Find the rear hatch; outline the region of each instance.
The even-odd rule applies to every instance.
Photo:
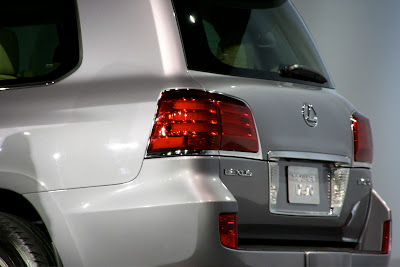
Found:
[[[353,154],[353,137],[350,120],[354,108],[332,89],[333,85],[309,33],[290,2],[281,0],[275,1],[243,1],[235,0],[213,1],[195,1],[173,0],[185,50],[188,67],[192,76],[205,90],[224,94],[243,100],[252,110],[258,134],[260,149],[258,153],[221,153],[221,178],[239,203],[239,245],[243,248],[256,248],[280,245],[294,247],[355,248],[367,214],[370,188],[364,187],[360,190],[356,184],[348,181],[359,175],[358,170],[351,170]],[[369,179],[370,172],[364,169],[361,175]]]

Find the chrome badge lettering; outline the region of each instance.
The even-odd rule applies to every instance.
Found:
[[[371,183],[370,179],[360,178],[357,180],[357,183],[358,185],[369,186],[371,185]]]
[[[240,176],[251,177],[253,174],[251,170],[245,170],[229,169],[224,169],[224,174],[230,176]]]

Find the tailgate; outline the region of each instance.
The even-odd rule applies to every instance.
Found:
[[[271,151],[293,151],[319,153],[352,158],[353,150],[353,141],[350,116],[354,108],[333,90],[329,89],[321,89],[317,87],[298,86],[276,82],[234,77],[196,72],[191,72],[194,78],[207,90],[213,90],[240,98],[246,102],[252,110],[259,136],[263,159],[268,159]],[[307,114],[311,114],[309,120],[317,120],[315,127],[311,127],[305,120]],[[312,111],[306,108],[312,106]]]
[[[350,169],[353,150],[353,141],[350,118],[353,107],[330,89],[325,90],[313,87],[295,86],[287,86],[273,82],[192,72],[193,77],[207,90],[212,90],[237,97],[245,101],[253,111],[262,153],[258,159],[235,158],[222,156],[220,169],[222,180],[235,197],[239,205],[238,217],[240,245],[247,248],[272,247],[277,245],[295,247],[331,248],[335,250],[344,248],[348,249],[356,247],[368,210],[371,186],[359,186],[358,181],[359,177],[370,179],[370,169]],[[318,124],[314,127],[309,126],[303,115],[303,104],[309,104],[313,106],[315,114],[318,118]]]

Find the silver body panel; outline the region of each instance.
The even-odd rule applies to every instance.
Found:
[[[213,227],[218,219],[217,215],[222,212],[236,212],[238,208],[236,199],[220,179],[219,164],[224,159],[217,157],[186,157],[178,158],[145,160],[140,175],[133,181],[119,185],[38,193],[34,193],[25,195],[38,209],[41,214],[46,214],[44,219],[65,266],[234,266],[286,266],[290,265],[301,266],[320,266],[322,261],[329,266],[375,266],[386,265],[390,259],[388,255],[371,254],[366,252],[380,243],[380,232],[366,230],[362,238],[369,239],[365,252],[302,251],[278,249],[231,250],[221,246],[218,236],[217,227]],[[380,217],[369,218],[367,225],[371,224],[373,228],[383,220],[391,217],[387,212]],[[383,204],[374,195],[371,210],[381,210]],[[249,187],[256,194],[256,190]],[[262,194],[262,189],[257,190]]]
[[[7,189],[22,193],[122,183],[134,179],[138,174],[144,157],[158,99],[161,92],[166,89],[178,87],[200,87],[187,73],[178,31],[173,16],[166,16],[162,27],[168,26],[167,19],[170,24],[167,36],[164,29],[157,30],[153,13],[164,12],[165,4],[172,11],[171,4],[166,1],[132,1],[119,5],[114,5],[108,1],[96,2],[97,13],[93,9],[93,4],[88,1],[78,1],[79,6],[83,54],[81,66],[68,77],[56,84],[28,89],[2,91],[0,99],[1,124],[0,131],[2,151],[0,155],[0,171],[8,174],[0,177],[1,184]],[[23,183],[7,185],[7,179],[13,180],[14,175],[24,179]],[[99,23],[98,12],[105,13]],[[142,25],[147,25],[147,30],[143,32]],[[120,41],[109,44],[111,39]],[[82,150],[82,142],[87,149]]]
[[[269,212],[268,163],[290,158],[328,163],[344,167],[355,167],[349,117],[355,108],[332,89],[188,71],[172,4],[164,0],[99,1],[78,0],[82,51],[82,62],[78,69],[62,80],[54,84],[0,91],[0,188],[22,194],[39,213],[56,247],[65,266],[291,266],[372,266],[388,264],[390,256],[371,252],[379,250],[382,234],[377,230],[383,222],[391,218],[389,209],[370,186],[357,186],[358,178],[371,178],[370,168],[352,168],[348,190],[349,198],[341,213],[354,215],[353,221],[347,223],[341,237],[360,243],[357,251],[269,248],[233,250],[225,248],[220,244],[218,229],[218,213],[239,212],[239,223],[245,224],[280,225],[313,227],[322,223],[327,227],[338,227],[345,223],[347,216],[337,216],[329,219],[318,217],[309,218],[274,215]],[[261,146],[259,153],[242,153],[223,151],[207,156],[184,156],[160,158],[146,158],[146,152],[159,97],[164,90],[173,88],[188,88],[219,92],[242,99],[250,106],[253,112]],[[302,117],[302,106],[310,102],[318,112],[319,124],[314,128],[307,126]],[[253,177],[229,177],[223,174],[225,169],[241,167],[253,170]],[[359,209],[355,208],[359,200],[366,205]],[[261,212],[259,216],[250,216],[253,211]]]

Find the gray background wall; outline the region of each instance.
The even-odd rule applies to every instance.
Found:
[[[400,1],[396,0],[292,0],[311,31],[336,85],[337,91],[353,103],[355,107],[370,118],[373,129],[374,141],[373,183],[375,188],[392,209],[393,223],[392,266],[400,266],[400,208],[397,204],[400,200],[400,87],[399,83],[400,75]]]

